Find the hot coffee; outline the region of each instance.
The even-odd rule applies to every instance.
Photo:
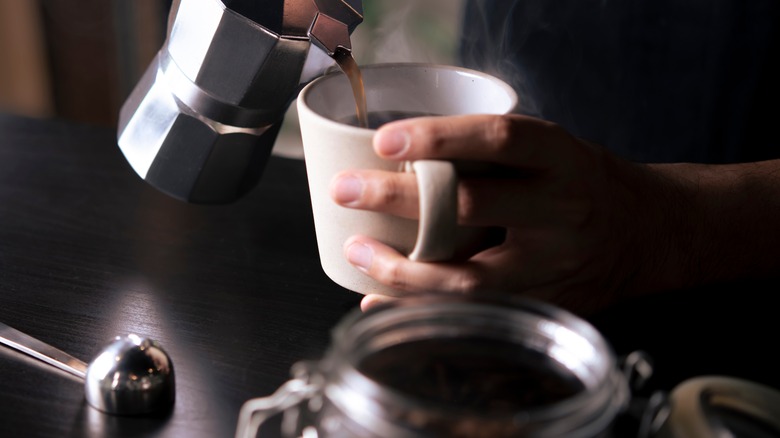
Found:
[[[336,121],[353,126],[366,127],[370,129],[376,129],[385,124],[393,121],[417,117],[434,116],[440,115],[426,112],[402,111],[372,111],[367,114],[367,123],[364,124],[359,121],[357,115],[352,115]]]

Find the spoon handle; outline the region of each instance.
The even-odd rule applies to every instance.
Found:
[[[86,378],[87,364],[60,350],[36,339],[9,326],[0,322],[0,343],[17,350],[76,376],[83,379]]]

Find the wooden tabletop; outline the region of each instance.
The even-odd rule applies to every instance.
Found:
[[[0,348],[0,437],[35,437],[148,436],[161,437],[233,437],[240,406],[249,398],[270,394],[289,378],[290,365],[299,360],[320,358],[328,346],[332,327],[358,304],[360,296],[333,284],[320,269],[303,161],[273,156],[258,187],[239,202],[223,206],[188,205],[158,192],[134,174],[117,147],[115,130],[54,120],[38,120],[0,114],[0,321],[88,361],[117,334],[136,333],[157,339],[172,357],[177,381],[177,400],[171,415],[154,418],[114,417],[102,414],[86,405],[81,381],[7,348]],[[657,373],[650,390],[667,390],[687,377],[704,374],[728,374],[780,387],[773,360],[778,326],[770,298],[780,292],[780,282],[754,281],[676,292],[612,308],[590,318],[621,355],[640,348],[653,356]]]
[[[199,206],[186,204],[156,191],[133,172],[116,145],[115,131],[66,123],[0,116],[0,321],[87,361],[115,336],[131,332],[158,339],[172,357],[177,380],[177,402],[170,418],[156,419],[106,417],[87,406],[81,381],[8,349],[0,349],[0,436],[95,436],[228,437],[234,434],[239,408],[247,398],[270,394],[288,378],[291,365],[297,360],[320,358],[328,344],[331,328],[349,310],[357,306],[359,296],[332,283],[321,270],[318,259],[304,166],[301,161],[274,157],[268,164],[263,182],[249,196],[229,206]]]

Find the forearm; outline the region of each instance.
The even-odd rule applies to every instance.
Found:
[[[660,288],[666,289],[691,286],[746,277],[763,277],[780,273],[780,160],[753,163],[725,165],[673,164],[648,165],[647,169],[653,174],[662,188],[662,194],[650,206],[658,211],[648,213],[658,227],[651,234],[666,248],[653,254],[658,267],[653,274]],[[647,244],[650,249],[654,243],[647,240]]]

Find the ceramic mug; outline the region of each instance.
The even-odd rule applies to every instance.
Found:
[[[343,244],[351,235],[362,234],[383,242],[416,261],[431,262],[447,260],[484,238],[484,229],[457,225],[457,171],[453,162],[442,160],[422,160],[401,164],[380,158],[373,151],[372,140],[376,130],[354,126],[346,121],[355,118],[355,101],[348,77],[339,71],[318,78],[304,87],[299,96],[297,106],[312,205],[318,249],[323,270],[336,283],[348,289],[362,294],[375,293],[397,296],[399,291],[375,281],[348,263],[343,252]],[[369,116],[373,113],[391,113],[449,115],[472,114],[505,114],[514,110],[518,99],[516,93],[508,84],[486,73],[453,66],[413,63],[380,64],[361,67]],[[334,176],[347,169],[368,169],[416,173],[420,195],[420,220],[405,219],[387,214],[346,208],[334,203],[329,194],[329,186]]]

